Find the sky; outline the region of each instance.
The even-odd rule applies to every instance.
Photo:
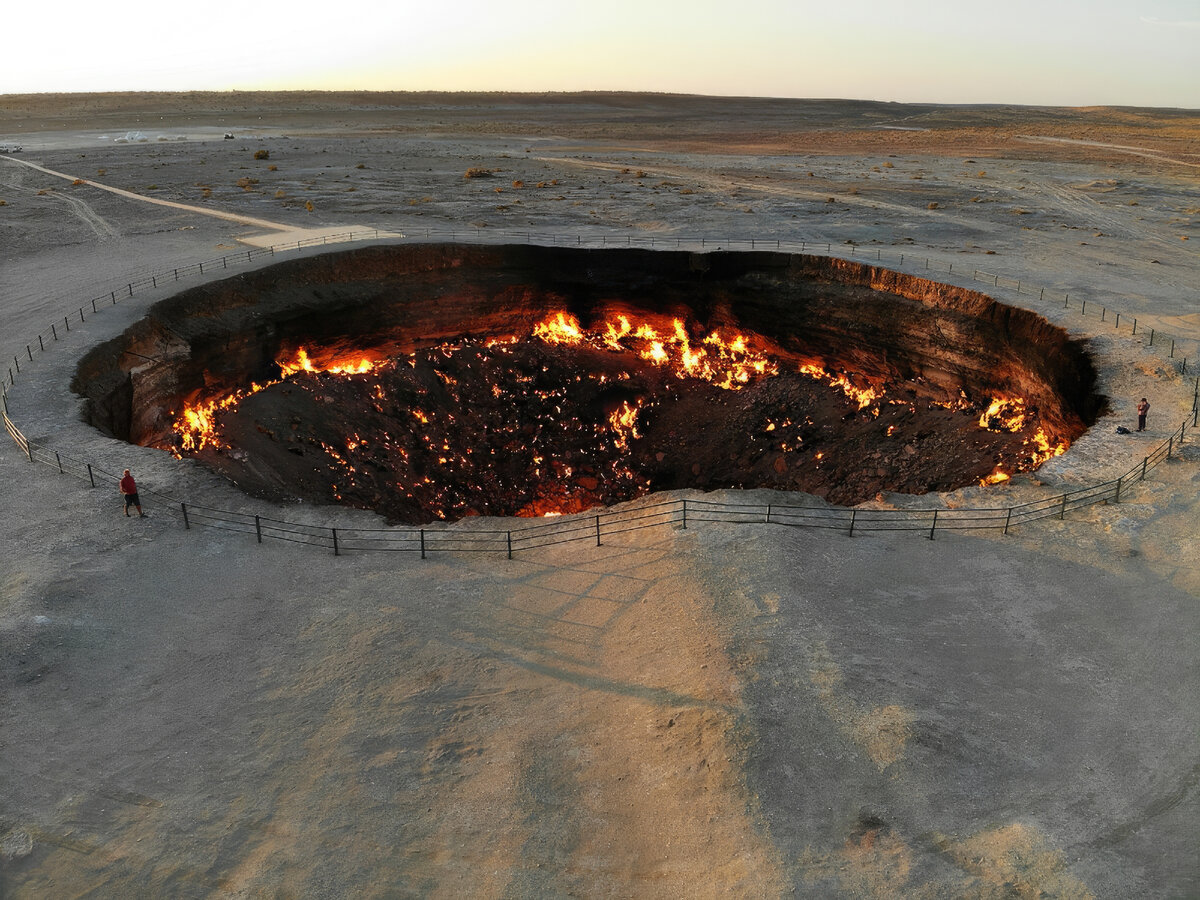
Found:
[[[1113,105],[1200,108],[1200,0],[1006,0],[978,3],[944,0],[746,0],[736,3],[701,0],[510,0],[341,0],[335,3],[212,0],[186,4],[163,0],[116,0],[51,17],[37,4],[9,4],[2,18],[5,51],[0,56],[0,94],[42,92],[237,90],[644,91],[739,96],[859,99],[907,102],[1020,104],[1064,106]]]

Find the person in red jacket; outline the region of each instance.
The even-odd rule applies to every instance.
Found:
[[[119,489],[124,498],[124,511],[127,518],[130,514],[129,511],[131,506],[136,508],[140,517],[144,517],[135,481],[131,474],[129,469],[125,469],[119,484]]]

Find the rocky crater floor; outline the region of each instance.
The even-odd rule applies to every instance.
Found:
[[[910,493],[947,490],[1036,468],[1084,431],[1102,405],[1088,355],[1044,319],[972,292],[839,260],[794,255],[572,250],[524,246],[393,245],[328,255],[199,288],[158,303],[145,320],[85,358],[75,379],[93,423],[118,437],[197,458],[260,497],[342,503],[377,511],[393,522],[417,523],[475,515],[545,515],[577,512],[662,490],[764,487],[810,493],[851,505],[888,491]]]

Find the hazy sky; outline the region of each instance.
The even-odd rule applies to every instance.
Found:
[[[213,0],[186,4],[165,0],[119,0],[85,7],[75,14],[50,14],[38,4],[9,3],[3,15],[0,93],[127,90],[334,89],[405,90],[635,90],[710,94],[944,102],[989,102],[1078,106],[1102,104],[1200,108],[1200,0],[1010,0],[979,4],[954,0],[749,0],[717,3],[710,0],[609,0],[587,4],[568,0],[345,0],[329,3]]]

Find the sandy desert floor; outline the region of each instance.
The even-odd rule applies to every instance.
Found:
[[[0,895],[15,897],[1100,897],[1184,897],[1200,893],[1200,432],[1119,502],[1000,532],[857,535],[757,524],[661,529],[518,555],[342,555],[180,525],[151,502],[146,520],[121,516],[115,485],[96,487],[29,462],[7,437],[0,446]],[[1007,485],[881,502],[901,506],[1005,504],[1120,475],[1191,415],[1194,381],[1178,374],[1183,355],[1200,362],[1200,114],[1164,111],[985,108],[606,95],[237,95],[0,98],[0,141],[24,148],[0,159],[0,350],[11,359],[52,322],[129,281],[242,249],[355,230],[493,241],[523,230],[598,243],[632,238],[827,242],[858,254],[875,250],[955,272],[942,279],[978,288],[977,269],[1087,301],[1087,309],[996,285],[993,297],[1032,308],[1090,342],[1112,410],[1064,456]],[[202,468],[108,439],[83,424],[67,385],[76,359],[174,289],[173,282],[91,316],[21,370],[6,403],[28,437],[115,471],[130,466],[144,487],[286,518],[373,524],[367,512],[263,507]],[[1149,435],[1118,436],[1140,395],[1154,402]]]

